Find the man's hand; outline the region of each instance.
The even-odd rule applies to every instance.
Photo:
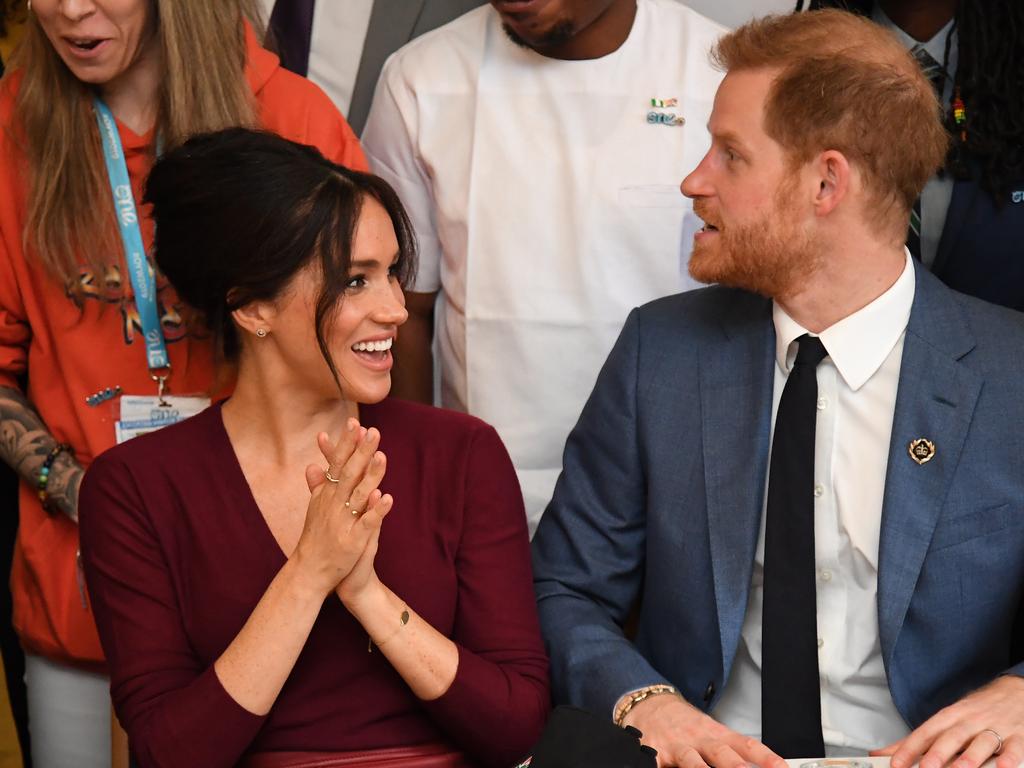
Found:
[[[956,758],[951,768],[977,768],[1001,748],[995,768],[1017,768],[1024,760],[1024,678],[1008,674],[938,712],[905,738],[870,754],[880,756],[891,755],[891,768],[907,768],[918,761],[921,768],[941,768]]]
[[[785,761],[760,742],[732,731],[690,705],[676,695],[663,694],[650,697],[638,703],[625,717],[623,725],[631,725],[642,732],[641,742],[657,750],[658,767],[703,768],[707,765],[716,768],[747,768],[752,763],[764,768],[787,768]]]

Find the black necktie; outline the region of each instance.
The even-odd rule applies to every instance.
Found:
[[[922,44],[917,44],[909,51],[918,63],[924,74],[929,80],[939,99],[941,101],[946,74],[943,66],[930,55]],[[921,201],[920,196],[915,202],[912,211],[906,241],[908,249],[913,257],[919,261],[922,259],[921,247]]]
[[[282,65],[287,69],[303,76],[307,75],[309,63],[315,0],[276,0],[268,25],[279,53]]]
[[[816,367],[827,354],[819,338],[806,335],[799,337],[797,357],[785,385],[777,412],[770,462],[765,542],[762,631],[762,741],[783,758],[825,756],[821,729],[816,610],[814,516],[814,464],[817,399]]]

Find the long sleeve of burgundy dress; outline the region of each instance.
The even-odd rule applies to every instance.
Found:
[[[484,765],[510,764],[524,754],[538,737],[549,707],[548,666],[540,636],[531,582],[526,524],[516,475],[495,430],[473,417],[388,399],[379,405],[360,407],[361,423],[379,428],[389,467],[381,488],[396,500],[382,530],[376,565],[381,580],[459,648],[458,670],[451,688],[436,701],[419,701],[380,652],[367,653],[368,635],[333,594],[326,599],[305,646],[269,715],[260,718],[239,706],[222,687],[212,665],[233,640],[286,559],[256,505],[224,429],[219,405],[179,424],[125,443],[100,456],[87,473],[80,494],[81,543],[90,599],[110,669],[113,703],[140,766],[232,766],[250,751],[348,751],[444,741]]]

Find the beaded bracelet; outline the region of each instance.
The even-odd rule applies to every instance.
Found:
[[[50,472],[53,464],[57,458],[61,453],[66,452],[73,455],[73,449],[69,444],[59,443],[52,448],[46,457],[39,471],[37,482],[38,491],[38,495],[44,510],[53,515],[57,510],[52,508],[52,506],[49,502],[48,487]]]

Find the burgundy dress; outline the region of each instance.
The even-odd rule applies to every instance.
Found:
[[[361,423],[379,428],[389,467],[381,487],[396,500],[382,530],[376,568],[381,580],[428,622],[456,643],[460,657],[454,683],[440,699],[419,701],[380,652],[367,653],[367,634],[333,594],[325,601],[304,648],[269,715],[262,717],[247,712],[224,691],[212,665],[235,637],[286,559],[257,507],[225,431],[219,404],[187,421],[135,439],[100,455],[88,472],[79,494],[82,554],[93,609],[110,668],[113,702],[140,766],[232,766],[250,751],[347,751],[445,741],[481,764],[510,765],[528,751],[539,735],[549,708],[548,664],[540,636],[531,580],[527,528],[517,479],[505,450],[493,428],[470,416],[390,399],[360,409]]]

